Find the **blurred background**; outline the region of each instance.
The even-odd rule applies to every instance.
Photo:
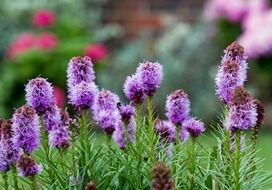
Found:
[[[220,103],[215,95],[214,78],[224,49],[227,45],[236,40],[244,46],[247,54],[250,68],[247,87],[255,97],[264,102],[266,111],[265,131],[272,129],[272,98],[272,46],[272,3],[267,0],[167,0],[76,0],[34,0],[19,0],[15,2],[8,0],[0,0],[0,117],[10,117],[15,108],[24,103],[24,86],[28,80],[39,75],[48,79],[54,86],[54,91],[60,107],[66,107],[66,67],[70,57],[88,55],[93,59],[97,76],[97,82],[101,88],[110,89],[118,94],[126,101],[122,89],[126,76],[132,74],[139,63],[145,60],[158,61],[164,65],[165,74],[163,83],[155,97],[156,112],[163,117],[166,95],[175,89],[182,88],[188,93],[192,102],[192,108],[193,114],[204,120],[207,125],[212,121],[216,121],[221,108]],[[266,144],[265,149],[272,140],[272,136],[264,135]]]

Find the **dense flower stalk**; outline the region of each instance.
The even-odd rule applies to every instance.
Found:
[[[161,64],[157,62],[151,62],[147,61],[145,62],[140,64],[137,69],[136,74],[139,78],[140,82],[145,93],[149,96],[153,96],[156,90],[159,86],[163,78],[163,69]]]
[[[125,129],[124,126],[123,122],[120,120],[116,126],[115,130],[113,134],[113,138],[115,142],[119,145],[120,149],[125,149],[126,145]]]
[[[121,120],[121,118],[120,114],[118,110],[113,111],[111,110],[102,110],[96,113],[95,114],[95,118],[94,118],[101,127],[103,130],[107,135],[111,135],[115,130]]]
[[[42,166],[41,165],[37,165],[34,159],[29,155],[28,155],[22,154],[24,155],[21,155],[18,161],[18,163],[19,175],[25,177],[32,177],[37,175],[41,172],[42,168]]]
[[[56,105],[54,105],[52,106],[46,110],[42,117],[43,117],[44,125],[45,128],[47,132],[48,132],[53,129],[57,127],[60,120],[61,119],[60,110]]]
[[[12,165],[16,164],[19,154],[18,150],[13,146],[12,138],[13,134],[11,126],[11,121],[9,120],[0,120],[0,170],[1,172],[5,172],[9,170],[11,165]]]
[[[93,181],[91,181],[87,183],[85,187],[85,190],[96,190],[97,188],[96,187],[96,183]]]
[[[171,122],[178,125],[181,125],[183,121],[187,119],[189,117],[190,111],[190,102],[188,98],[188,95],[182,90],[177,90],[173,92],[167,97],[166,106],[166,115]]]
[[[247,90],[243,87],[239,86],[234,91],[232,95],[229,111],[229,112],[226,119],[225,127],[229,130],[233,131],[237,129],[240,130],[245,130],[251,128],[255,126],[257,121],[257,113],[256,106],[251,96]]]
[[[32,152],[39,146],[40,142],[40,130],[39,119],[37,114],[35,110],[27,105],[25,105],[17,109],[13,115],[12,122],[12,129],[14,133],[13,140],[14,146],[21,149],[26,153],[30,153]]]
[[[144,102],[146,95],[140,81],[138,76],[134,74],[135,75],[129,76],[128,76],[124,84],[124,92],[127,98],[135,104],[140,104]]]
[[[93,106],[94,113],[97,113],[102,110],[117,110],[118,103],[120,102],[119,97],[115,94],[107,90],[102,89],[97,95],[95,100],[94,107]]]
[[[61,149],[65,149],[69,147],[70,145],[70,140],[71,142],[69,130],[68,126],[62,125],[61,126],[61,122],[58,127],[54,129],[49,132],[49,142],[50,146]]]
[[[128,124],[128,137],[131,143],[134,143],[135,142],[136,134],[136,122],[134,117],[132,118],[131,118]]]
[[[154,166],[152,170],[152,189],[155,190],[172,190],[174,189],[174,185],[173,181],[171,177],[171,172],[169,168],[163,162],[159,161]]]
[[[189,133],[191,137],[195,138],[199,136],[199,135],[205,131],[204,123],[200,121],[195,118],[191,118],[189,119],[185,121],[184,121],[182,125],[185,130]]]
[[[175,141],[176,133],[176,129],[174,124],[169,121],[163,120],[158,120],[155,125],[155,129],[159,136],[160,136],[160,140],[166,140],[166,142],[173,142]]]
[[[30,80],[26,86],[25,90],[26,92],[26,100],[28,105],[32,107],[39,113],[43,113],[51,106],[55,103],[53,93],[53,89],[51,85],[46,79],[39,77],[36,78],[31,80]]]
[[[118,104],[118,108],[120,112],[121,116],[123,122],[128,123],[134,116],[135,118],[135,108],[133,106],[129,105],[122,105],[121,103],[120,107]]]

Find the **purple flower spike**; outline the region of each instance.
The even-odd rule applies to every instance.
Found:
[[[144,102],[146,95],[144,92],[143,88],[139,79],[137,75],[131,75],[133,76],[128,76],[124,84],[124,92],[127,98],[135,104],[142,104]]]
[[[25,90],[26,92],[26,100],[28,105],[34,108],[37,112],[42,113],[44,113],[46,110],[48,108],[54,104],[55,102],[53,96],[53,89],[51,85],[46,79],[39,77],[36,78],[31,80],[30,80],[26,86]]]
[[[190,102],[188,98],[188,95],[182,90],[177,90],[173,92],[167,97],[166,106],[166,111],[167,111],[166,115],[171,122],[178,125],[181,125],[184,120],[187,119],[190,113]]]
[[[118,106],[118,108],[120,112],[122,119],[123,122],[129,122],[131,118],[135,116],[135,108],[133,106],[129,105],[122,105]]]
[[[90,58],[86,56],[86,57],[83,58],[79,57],[73,57],[70,61],[68,65],[67,74],[68,79],[67,82],[68,88],[72,88],[72,87],[81,83],[81,82],[92,83],[95,78],[93,67],[93,64]]]
[[[135,142],[136,134],[136,122],[134,117],[132,117],[129,122],[128,127],[128,133],[130,142],[133,143]]]
[[[64,126],[60,123],[59,127],[54,129],[49,132],[49,145],[53,147],[61,149],[65,149],[69,147],[70,145],[70,140],[71,142],[68,126]]]
[[[119,97],[115,94],[107,90],[102,89],[97,95],[95,101],[93,109],[96,114],[102,110],[116,110],[117,108],[118,103],[120,102]]]
[[[0,172],[7,172],[10,168],[10,166],[16,164],[19,154],[17,149],[13,146],[12,137],[13,135],[11,127],[11,121],[7,120],[0,120]]]
[[[111,110],[101,110],[100,112],[96,113],[96,117],[94,118],[102,128],[107,135],[112,135],[112,134],[116,129],[117,125],[118,125],[121,118],[120,114],[118,110],[113,111]]]
[[[60,113],[60,109],[55,105],[52,106],[46,110],[44,114],[43,113],[44,126],[47,132],[48,132],[53,129],[57,127],[61,118]]]
[[[69,103],[77,110],[80,110],[90,108],[93,106],[96,94],[98,93],[98,89],[95,83],[91,82],[90,83],[84,82],[82,82],[70,88],[68,92]]]
[[[199,136],[199,135],[205,131],[204,125],[203,122],[200,121],[194,118],[191,118],[183,122],[183,128],[189,132],[190,136],[195,138]]]
[[[17,109],[13,115],[12,122],[12,129],[14,133],[13,140],[14,145],[16,148],[20,148],[26,153],[30,153],[32,152],[39,146],[40,142],[40,128],[38,115],[37,115],[35,110],[32,108],[26,105],[23,106]]]
[[[160,120],[156,122],[155,128],[157,132],[160,137],[160,140],[166,140],[168,142],[174,142],[176,137],[176,129],[174,124],[169,121],[161,120]]]
[[[183,127],[180,129],[180,133],[179,136],[181,141],[184,142],[185,142],[189,139],[190,135],[190,134],[185,127]]]
[[[148,61],[144,63],[141,63],[138,67],[136,72],[140,80],[145,93],[149,96],[153,96],[156,90],[159,86],[163,78],[163,69],[161,64],[157,62],[150,62]]]
[[[231,95],[234,89],[238,86],[244,85],[245,79],[241,74],[239,66],[236,61],[227,61],[221,65],[216,77],[216,92],[219,96],[219,99],[226,102],[228,104],[230,103],[231,99]]]
[[[32,177],[37,175],[41,172],[42,168],[42,166],[41,165],[37,165],[33,158],[29,155],[28,155],[22,154],[24,155],[21,155],[18,162],[19,174],[20,176],[25,177]]]
[[[251,128],[255,126],[257,122],[257,111],[256,106],[253,99],[247,90],[243,87],[239,86],[234,91],[232,95],[231,102],[229,107],[229,111],[227,116],[225,126],[227,129],[232,131],[237,130],[245,130]]]
[[[126,144],[125,139],[125,131],[124,126],[122,121],[120,120],[117,125],[112,137],[113,137],[114,141],[119,145],[120,149],[123,149],[121,150],[125,149]]]

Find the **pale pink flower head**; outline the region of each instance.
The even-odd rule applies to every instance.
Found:
[[[57,45],[58,41],[56,36],[54,35],[56,34],[50,33],[43,33],[37,37],[37,47],[41,49],[47,50],[54,49]]]
[[[87,56],[88,56],[94,60],[97,61],[103,60],[107,55],[108,54],[108,50],[106,46],[105,45],[101,43],[96,43],[98,44],[92,44],[87,46],[84,50],[84,54]]]
[[[63,108],[65,105],[66,97],[64,92],[63,89],[59,88],[61,87],[55,86],[53,88],[53,94],[56,101],[57,106],[61,108]]]
[[[53,11],[49,10],[39,10],[35,12],[32,18],[32,22],[33,26],[43,28],[52,26],[55,22],[55,15]]]

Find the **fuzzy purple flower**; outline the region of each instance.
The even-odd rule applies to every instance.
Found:
[[[182,127],[179,132],[179,137],[182,142],[185,142],[189,139],[190,135],[190,134],[185,127]]]
[[[49,132],[49,145],[53,147],[61,149],[65,149],[69,147],[71,142],[69,130],[68,126],[62,125],[61,126],[61,121],[58,122],[60,122],[58,127],[54,129]]]
[[[42,113],[44,113],[46,110],[48,108],[54,104],[55,102],[53,96],[53,89],[51,85],[46,79],[39,77],[36,78],[31,80],[30,80],[26,86],[25,90],[26,92],[26,100],[28,105],[34,108],[37,112]]]
[[[10,166],[16,164],[19,154],[18,150],[13,146],[12,138],[13,134],[11,127],[11,121],[9,120],[0,120],[0,172],[7,172],[10,168]]]
[[[118,110],[102,110],[98,112],[97,112],[94,119],[96,120],[99,125],[100,125],[104,132],[108,135],[112,135],[112,134],[116,129],[116,128],[121,120],[121,118],[120,114]]]
[[[99,112],[102,110],[116,110],[117,108],[118,103],[120,102],[119,97],[115,94],[107,90],[102,89],[97,95],[95,99],[95,102],[93,107],[94,113],[98,113]]]
[[[81,83],[81,82],[92,83],[95,78],[93,67],[93,64],[90,58],[86,56],[82,58],[80,57],[73,57],[70,61],[68,65],[67,74],[68,79],[67,82],[68,88],[72,88],[72,87]]]
[[[187,119],[189,117],[190,111],[190,102],[188,98],[188,95],[182,90],[177,90],[173,92],[167,97],[166,106],[166,115],[171,122],[178,125],[181,125],[183,121]]]
[[[76,110],[80,110],[90,108],[93,106],[96,94],[98,93],[98,89],[94,82],[89,82],[91,83],[84,82],[82,82],[70,88],[68,94],[69,102]]]
[[[134,74],[135,75],[129,76],[128,76],[124,84],[124,92],[127,98],[135,104],[142,104],[144,102],[146,95],[140,81],[138,76]]]
[[[155,127],[156,131],[160,137],[160,140],[166,140],[168,142],[174,142],[176,137],[176,129],[174,124],[169,121],[161,120],[160,120],[156,122]]]
[[[255,126],[257,122],[257,111],[256,106],[253,99],[247,90],[243,87],[239,86],[233,92],[230,105],[229,107],[229,111],[226,119],[225,126],[227,129],[232,131],[237,130],[245,130],[251,128]]]
[[[18,163],[19,175],[25,177],[32,177],[37,175],[41,172],[42,168],[42,166],[41,165],[37,165],[34,159],[29,155],[26,155],[24,154],[20,156]]]
[[[135,116],[135,108],[133,106],[129,105],[124,105],[120,104],[122,105],[118,106],[118,108],[120,112],[122,119],[122,121],[126,123],[130,121],[131,118]]]
[[[116,126],[116,128],[114,132],[113,131],[113,136],[112,136],[114,140],[122,150],[125,149],[126,145],[125,136],[125,129],[122,121],[120,120]]]
[[[156,90],[159,86],[163,78],[163,69],[161,64],[157,62],[152,62],[146,61],[145,63],[141,63],[138,67],[136,73],[137,77],[138,76],[145,93],[149,96],[153,96]]]
[[[13,115],[12,122],[12,129],[14,133],[13,140],[14,145],[17,149],[21,148],[25,153],[30,153],[32,152],[39,146],[40,142],[40,130],[39,119],[37,114],[35,110],[27,105],[25,105],[17,109]]]
[[[220,100],[221,100],[229,104],[231,100],[231,96],[234,89],[238,86],[244,85],[245,79],[243,76],[241,76],[240,68],[236,61],[227,61],[221,65],[216,77],[215,82],[216,80],[216,92],[218,95]]]
[[[60,109],[56,106],[58,105],[54,105],[52,106],[46,110],[44,114],[43,115],[44,126],[47,132],[48,132],[53,129],[57,127],[61,118],[60,111]]]
[[[187,130],[190,135],[190,136],[195,138],[199,136],[199,135],[205,131],[204,123],[194,118],[191,118],[183,122],[182,127],[186,130]]]

